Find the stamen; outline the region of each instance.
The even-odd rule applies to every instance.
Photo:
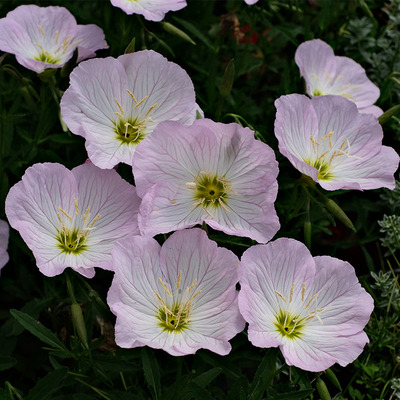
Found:
[[[61,224],[63,232],[65,233],[65,235],[64,239],[65,239],[68,233],[68,232],[61,218],[60,213],[57,213],[58,218]]]
[[[95,223],[101,216],[102,215],[98,214],[97,215],[94,219],[89,227],[89,229],[93,228],[93,227]]]
[[[58,207],[59,210],[68,218],[72,221],[72,217],[66,212],[62,209],[60,208],[62,207]]]
[[[187,188],[192,190],[196,189],[197,186],[195,182],[188,182],[185,184]]]
[[[163,288],[169,297],[171,298],[173,297],[166,286],[163,282],[161,278],[158,278],[158,279],[160,282]]]
[[[203,211],[204,211],[213,219],[215,219],[214,215],[208,210],[204,207],[202,207]]]
[[[59,35],[59,30],[56,30],[56,45],[58,45]]]
[[[275,293],[280,297],[286,302],[287,302],[287,300],[281,293],[276,290],[275,289]]]
[[[291,286],[290,294],[290,298],[289,303],[292,302],[294,289],[294,281]]]
[[[149,96],[145,96],[142,100],[137,103],[136,104],[134,108],[132,109],[134,110],[140,106],[148,97]]]
[[[311,302],[316,298],[318,294],[317,293],[313,295],[306,305],[305,308],[306,309],[310,306]]]
[[[43,53],[45,53],[45,51],[42,45],[36,42],[33,42],[34,45],[38,46]]]
[[[303,282],[302,286],[302,290],[301,294],[302,302],[304,301],[305,291],[305,283]]]
[[[197,283],[197,278],[196,278],[191,285],[188,290],[189,295],[190,293],[193,288]]]
[[[220,198],[216,199],[220,205],[220,207],[221,205],[223,209],[229,213],[230,213],[230,211],[223,202],[224,201]]]
[[[77,215],[79,215],[79,213],[78,202],[76,198],[74,198],[75,210]]]
[[[132,92],[127,89],[126,90],[128,94],[129,94],[136,105],[138,104],[138,103],[135,97]]]
[[[37,25],[37,26],[39,29],[43,37],[45,36],[44,30],[43,29],[41,25]]]
[[[145,118],[148,117],[148,116],[151,112],[158,104],[156,103],[152,105],[149,109],[145,115]],[[136,108],[139,104],[135,107]]]
[[[176,286],[177,290],[179,290],[180,285],[182,277],[182,272],[180,269],[178,274]]]
[[[124,111],[122,107],[118,101],[116,97],[114,97],[114,99],[117,105],[120,110],[122,115],[124,115]]]
[[[323,140],[327,138],[329,139],[329,146],[331,150],[333,146],[332,143],[331,136],[333,135],[334,131],[331,131],[325,135],[320,139]]]
[[[85,212],[83,219],[83,225],[86,225],[86,221],[90,211],[90,206],[88,206]]]
[[[314,145],[319,145],[321,144],[317,142],[311,134],[310,138],[313,148],[314,153],[317,153],[316,146]]]

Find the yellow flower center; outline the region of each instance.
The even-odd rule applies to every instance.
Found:
[[[280,299],[284,302],[281,306],[279,312],[275,316],[274,324],[278,333],[283,337],[290,339],[296,339],[301,337],[303,329],[308,321],[316,317],[322,324],[322,321],[319,315],[325,308],[317,308],[317,302],[318,292],[309,298],[308,298],[303,310],[295,314],[292,310],[294,308],[289,306],[293,299],[294,291],[294,282],[290,289],[290,295],[289,300],[277,290],[274,291]],[[302,283],[301,298],[302,303],[306,302],[305,293],[305,283]],[[311,305],[315,305],[313,311],[310,311]]]
[[[127,117],[123,108],[117,98],[114,98],[119,110],[119,111],[113,113],[119,117],[119,118],[115,125],[116,138],[124,144],[131,144],[136,145],[144,139],[146,135],[145,132],[148,123],[155,123],[150,117],[151,113],[157,105],[157,103],[153,104],[149,109],[140,111],[135,117]],[[142,100],[138,101],[137,100],[132,92],[128,90],[126,90],[132,99],[135,105],[133,111],[139,107],[147,100],[148,96],[145,96]]]
[[[64,253],[71,254],[78,254],[86,250],[87,250],[87,238],[90,232],[94,227],[95,222],[101,217],[99,213],[92,221],[90,218],[90,207],[87,208],[83,216],[81,221],[75,221],[80,218],[80,212],[78,206],[77,198],[74,198],[75,208],[75,217],[71,216],[59,206],[59,211],[57,215],[61,226],[56,237],[57,241],[57,245]],[[63,218],[68,220],[64,222]],[[68,229],[67,225],[71,226]]]
[[[162,280],[160,277],[159,280],[166,295],[169,300],[164,300],[162,296],[158,292],[154,291],[160,305],[157,317],[159,321],[158,325],[164,330],[172,333],[176,332],[180,332],[188,327],[190,323],[191,309],[193,300],[201,293],[201,289],[194,293],[192,292],[197,283],[197,279],[194,280],[191,286],[182,291],[181,285],[182,271],[179,271],[176,284],[176,290],[172,292]]]
[[[209,208],[216,209],[220,207],[224,208],[229,214],[230,211],[227,207],[227,202],[230,193],[235,193],[231,187],[231,182],[222,176],[214,175],[204,171],[199,171],[193,182],[187,182],[186,187],[193,191],[193,198],[195,201],[194,206],[196,207],[200,206],[209,216],[214,217]]]

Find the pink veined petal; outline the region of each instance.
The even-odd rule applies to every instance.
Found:
[[[73,169],[72,171],[78,183],[79,207],[82,214],[89,206],[92,219],[98,214],[102,216],[96,221],[95,228],[91,236],[91,240],[103,240],[121,238],[128,234],[139,234],[137,220],[137,216],[140,203],[140,199],[136,194],[136,188],[120,177],[114,169],[110,170],[102,170],[90,163],[86,163]]]
[[[360,355],[363,350],[365,345],[369,342],[367,335],[362,331],[351,336],[328,338],[320,338],[318,334],[305,336],[304,340],[292,341],[288,341],[284,346],[280,346],[282,352],[288,365],[294,365],[307,371],[318,372],[325,370],[337,362],[343,367],[354,361]]]
[[[107,299],[113,313],[117,315],[116,330],[116,342],[123,347],[134,347],[146,345],[156,348],[161,348],[173,355],[193,354],[200,348],[207,348],[222,355],[229,353],[230,347],[227,341],[244,328],[244,322],[235,306],[238,260],[229,250],[219,248],[207,238],[205,233],[197,228],[184,232],[177,232],[170,236],[161,249],[154,239],[136,236],[117,243],[113,251],[115,275]],[[187,301],[192,296],[192,304],[188,326],[181,331],[167,331],[159,318],[161,304],[160,297],[165,303]]]
[[[9,261],[9,257],[7,251],[8,244],[9,238],[9,226],[6,221],[0,220],[0,269]]]
[[[111,250],[115,241],[131,233],[138,233],[137,216],[140,200],[135,193],[135,188],[123,180],[114,170],[108,171],[101,170],[91,164],[85,164],[70,171],[60,164],[47,163],[34,165],[27,170],[21,181],[11,188],[6,200],[6,212],[11,225],[19,231],[22,237],[34,254],[40,271],[47,276],[54,276],[61,273],[68,266],[78,271],[87,270],[83,275],[90,277],[94,275],[94,266],[111,270]],[[77,252],[63,250],[67,243],[78,246],[80,241],[83,247]],[[82,239],[77,241],[77,237]]]
[[[344,142],[348,140],[350,147],[348,160],[351,160],[352,155],[359,157],[371,157],[378,153],[382,142],[383,132],[381,127],[375,117],[367,114],[360,114],[355,104],[352,102],[339,96],[321,96],[312,99],[311,103],[315,111],[319,125],[319,129],[318,136],[314,138],[319,143],[325,135],[332,131],[330,141],[326,140],[318,146],[321,146],[320,152],[326,151],[330,151],[330,142],[332,145],[333,149],[338,149]]]
[[[78,25],[76,29],[75,40],[79,41],[78,46],[78,57],[77,62],[93,57],[96,55],[95,51],[101,49],[105,49],[109,47],[105,39],[104,33],[102,29],[96,25],[92,24],[88,25]]]
[[[166,120],[184,122],[189,126],[196,121],[196,115],[195,110],[197,106],[195,102],[195,93],[193,84],[188,74],[180,67],[176,64],[167,60],[167,59],[158,53],[151,50],[135,51],[135,63],[132,62],[132,55],[127,54],[118,57],[118,61],[124,66],[129,84],[129,87],[139,101],[148,96],[138,109],[146,113],[150,107],[156,104],[150,115],[155,124]],[[174,82],[173,86],[170,82]]]
[[[88,27],[78,26],[74,17],[66,8],[57,6],[41,7],[34,5],[23,5],[8,13],[6,17],[0,20],[0,49],[15,54],[18,62],[27,68],[39,73],[48,68],[58,68],[65,64],[71,57],[76,47],[82,42],[83,46],[79,55],[79,61],[85,57],[92,56],[97,49],[106,47],[103,30],[93,25]],[[46,56],[46,61],[39,61]]]
[[[378,118],[383,114],[383,110],[380,108],[374,105],[373,105],[362,108],[358,108],[360,113],[371,114],[377,118]]]
[[[161,182],[152,186],[147,192],[143,198],[140,206],[138,219],[141,235],[154,236],[159,233],[167,233],[172,231],[191,227],[201,222],[206,216],[206,212],[199,207],[195,207],[187,188],[182,189],[172,182]]]
[[[344,165],[344,163],[335,169],[335,177],[330,181],[321,181],[320,186],[327,190],[350,189],[368,190],[375,189],[383,187],[393,190],[395,186],[395,180],[394,176],[399,164],[399,155],[392,147],[382,146],[380,152],[370,159],[364,160],[352,160]]]
[[[199,171],[206,165],[211,169],[215,169],[218,162],[218,147],[215,133],[200,126],[194,125],[190,127],[190,135],[188,128],[176,122],[168,121],[159,124],[152,135],[138,145],[133,162],[133,171],[139,197],[143,197],[148,190],[156,183],[167,180],[179,184],[183,184],[193,181]],[[203,133],[207,131],[207,136]]]
[[[133,14],[133,13],[142,15],[148,20],[157,22],[162,20],[168,11],[177,11],[183,8],[187,5],[186,0],[138,0],[134,2],[127,0],[111,0],[111,4],[122,9],[125,13],[129,14]]]
[[[347,98],[356,103],[357,107],[362,108],[372,105],[379,98],[380,92],[379,88],[369,80],[364,69],[355,61],[347,57],[342,57],[336,56],[336,79],[334,85],[332,85],[332,94],[338,94]]]
[[[329,81],[327,76],[334,76],[336,69],[336,60],[332,48],[326,43],[319,39],[315,39],[302,43],[297,49],[295,55],[295,61],[299,68],[301,76],[306,80],[307,92],[309,95],[313,95],[314,90],[325,86]]]
[[[287,363],[309,371],[322,371],[337,362],[344,366],[353,361],[359,356],[368,340],[363,330],[368,321],[373,308],[373,299],[359,284],[353,268],[350,264],[331,257],[312,257],[304,245],[291,239],[284,238],[264,245],[250,248],[242,256],[242,274],[240,280],[239,307],[242,314],[249,324],[249,340],[255,345],[262,347],[275,347],[279,345]],[[290,337],[280,332],[276,326],[278,315],[283,312],[289,319],[289,324],[293,324],[292,318],[297,318],[300,327],[297,337]]]
[[[386,148],[381,144],[383,134],[381,126],[373,115],[360,113],[354,103],[340,96],[321,96],[310,99],[300,95],[287,95],[282,97],[276,101],[277,113],[275,124],[275,133],[279,141],[280,150],[298,170],[309,176],[327,190],[348,189],[362,190],[383,187],[393,188],[394,180],[393,175],[398,166],[398,157],[393,149]],[[317,128],[310,136],[310,130],[304,122],[302,117],[307,104],[311,111],[307,115],[315,115]],[[318,170],[313,165],[318,166],[319,162],[324,173],[319,177]]]
[[[276,179],[278,168],[273,151],[267,145],[255,140],[251,131],[236,124],[220,124],[205,119],[196,121],[192,126],[188,127],[170,121],[161,123],[150,137],[138,145],[133,162],[133,170],[139,194],[143,199],[140,212],[139,223],[142,234],[154,234],[184,228],[204,221],[214,228],[230,234],[249,237],[262,242],[269,241],[279,228],[279,222],[273,206],[277,192]],[[201,178],[218,180],[227,186],[223,206],[215,202],[204,208],[202,200],[197,197],[197,183]]]
[[[315,181],[317,181],[318,171],[313,167],[303,161],[313,154],[313,146],[309,136],[317,136],[319,129],[318,119],[310,101],[306,96],[294,94],[292,95],[282,96],[275,101],[275,106],[277,110],[275,124],[275,134],[279,141],[279,151],[290,160],[293,166],[306,175],[310,176]]]

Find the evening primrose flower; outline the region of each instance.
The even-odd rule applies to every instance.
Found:
[[[0,220],[0,270],[9,260],[9,256],[7,252],[8,243],[9,239],[9,226],[6,221]]]
[[[274,102],[277,110],[275,124],[275,134],[279,141],[279,151],[301,172],[320,184],[325,190],[350,189],[364,190],[385,187],[391,189],[395,187],[394,175],[399,163],[399,155],[390,147],[382,146],[383,131],[375,116],[360,113],[354,103],[340,96],[323,96],[310,99],[304,95],[292,94],[286,96],[282,96]]]
[[[164,18],[165,14],[169,11],[177,11],[187,6],[186,0],[111,0],[111,4],[122,9],[125,13],[130,14],[138,14],[143,15],[145,19],[152,21],[160,21]]]
[[[22,5],[7,14],[5,18],[0,19],[0,50],[10,53],[15,55],[18,62],[25,67],[38,73],[42,72],[48,68],[60,68],[71,58],[75,50],[78,49],[78,62],[84,59],[95,56],[95,50],[108,48],[102,29],[95,25],[78,25],[74,17],[66,8],[57,6],[41,7],[34,5]]]
[[[21,181],[11,188],[6,199],[6,213],[11,226],[18,231],[35,256],[39,270],[46,276],[54,276],[62,273],[65,268],[70,267],[86,277],[94,277],[94,266],[111,270],[111,250],[115,242],[129,234],[138,234],[137,223],[137,214],[140,201],[136,194],[135,187],[122,179],[115,170],[102,170],[89,163],[81,165],[71,170],[58,163],[34,164],[27,169]]]
[[[264,245],[254,246],[245,251],[241,260],[241,271],[239,301],[239,308],[245,320],[249,323],[248,336],[253,345],[266,348],[279,346],[287,363],[308,371],[323,371],[338,362],[343,367],[354,361],[361,353],[365,345],[369,340],[363,329],[368,321],[373,309],[373,298],[360,286],[353,267],[347,262],[327,256],[313,258],[304,244],[292,239],[282,238]]]
[[[64,121],[73,133],[82,136],[86,139],[86,147],[90,160],[100,168],[111,168],[120,162],[131,164],[137,144],[153,131],[158,123],[165,120],[171,120],[190,125],[195,121],[198,107],[195,101],[194,87],[189,76],[182,68],[152,50],[145,50],[123,55],[117,58],[94,59],[82,63],[74,69],[70,77],[70,86],[61,98],[61,111]]]
[[[255,139],[252,131],[234,123],[229,124],[217,123],[207,119],[199,119],[191,126],[184,126],[175,122],[162,122],[149,138],[139,144],[133,162],[133,170],[139,196],[143,198],[139,216],[139,226],[142,234],[151,236],[193,226],[204,221],[213,228],[232,235],[249,237],[259,242],[267,242],[274,236],[280,226],[274,207],[277,191],[277,181],[278,167],[273,150],[266,144]]]
[[[230,250],[217,247],[216,243],[208,239],[206,232],[196,229],[174,232],[161,247],[153,238],[133,236],[117,243],[112,251],[115,275],[107,299],[112,312],[117,316],[115,328],[116,343],[122,348],[132,348],[146,345],[153,348],[162,349],[174,356],[192,354],[202,347],[221,355],[230,353],[231,347],[228,341],[244,328],[245,323],[238,310],[236,285],[238,278],[239,260]]]
[[[340,95],[354,102],[357,106],[360,112],[373,114],[375,117],[379,117],[383,112],[379,107],[373,105],[379,97],[380,93],[379,88],[373,83],[367,77],[364,69],[355,61],[347,57],[335,56],[332,48],[326,43],[319,39],[315,39],[302,43],[297,49],[295,55],[295,61],[300,70],[301,76],[305,79],[307,94],[311,96],[332,95]]]

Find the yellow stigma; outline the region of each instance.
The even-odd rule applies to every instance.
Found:
[[[221,206],[228,214],[230,211],[227,205],[227,201],[231,193],[235,193],[232,189],[230,181],[223,176],[219,176],[205,171],[199,171],[195,177],[193,182],[187,182],[186,187],[193,192],[194,207],[200,207],[212,218],[214,218],[212,211]]]

